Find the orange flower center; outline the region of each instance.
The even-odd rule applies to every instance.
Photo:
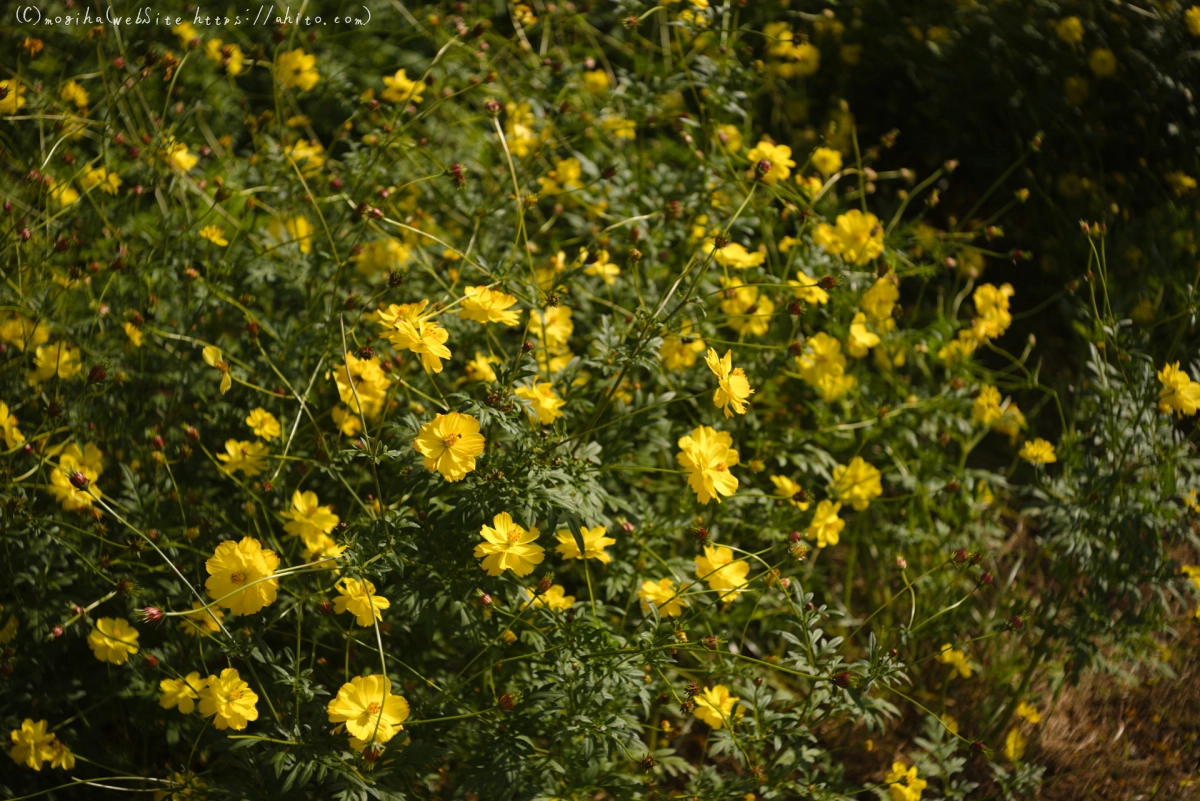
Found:
[[[505,533],[506,539],[509,544],[517,544],[521,535],[521,530],[514,528]]]
[[[367,710],[369,714],[374,715],[379,714],[383,706],[378,702],[372,702],[368,705]]]
[[[728,469],[724,462],[718,462],[713,469],[717,472],[724,472]]]
[[[243,690],[240,688],[234,689],[229,692],[229,696],[230,701],[237,701],[242,699],[243,695]]]
[[[445,436],[443,441],[446,448],[451,449],[462,437],[462,435],[457,433],[451,432]]]
[[[245,577],[243,573],[239,571],[235,571],[230,575],[230,579],[231,583],[235,584],[239,584],[245,581]]]

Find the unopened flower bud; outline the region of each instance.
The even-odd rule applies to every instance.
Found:
[[[989,586],[993,583],[994,579],[993,575],[989,572],[984,572],[980,579],[981,583],[986,586]]]
[[[953,557],[954,561],[959,564],[965,563],[968,559],[969,555],[967,551],[963,549],[958,549],[955,553]]]
[[[766,175],[772,170],[772,163],[768,160],[764,159],[757,162],[755,166],[756,173],[761,177]]]
[[[159,661],[156,657],[150,654],[146,654],[143,659],[145,666],[149,669],[154,669],[158,667]]]
[[[163,617],[163,611],[159,608],[151,606],[142,609],[140,615],[143,620],[150,623],[154,623],[160,621]]]
[[[69,480],[72,486],[81,491],[85,490],[89,484],[89,479],[82,472],[74,471],[69,475]]]
[[[826,275],[820,279],[820,286],[826,290],[831,290],[835,288],[837,284],[837,279],[831,275]]]
[[[482,606],[487,607],[491,607],[493,604],[493,599],[489,594],[485,593],[480,596],[480,602]]]
[[[51,637],[56,639],[62,636],[64,632],[63,627],[59,625],[55,625],[50,631]]]
[[[718,638],[714,636],[705,636],[701,641],[702,646],[710,650],[715,650],[718,644]]]
[[[498,704],[501,710],[506,711],[511,711],[515,705],[515,698],[510,694],[505,694],[500,697]]]
[[[552,585],[552,579],[549,577],[542,577],[536,586],[537,593],[540,595],[549,591]]]
[[[623,521],[621,524],[621,528],[624,533],[633,533],[635,530],[635,526],[631,522],[627,521]]]

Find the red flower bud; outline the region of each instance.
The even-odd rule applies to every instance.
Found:
[[[621,528],[623,532],[628,533],[633,533],[635,529],[634,525],[627,521],[621,522]]]
[[[87,488],[89,484],[89,479],[82,473],[78,471],[75,471],[70,474],[69,480],[72,486],[81,491]]]
[[[64,632],[63,626],[55,625],[50,632],[51,636],[56,639],[62,636]]]
[[[150,669],[153,669],[157,667],[160,661],[153,655],[148,654],[143,657],[143,661],[146,667]]]
[[[515,705],[515,698],[510,694],[503,694],[499,700],[499,707],[504,711],[511,711]]]
[[[485,607],[491,607],[493,604],[493,599],[489,594],[485,593],[481,595],[480,600],[481,604]]]
[[[146,607],[141,610],[141,617],[147,622],[153,623],[160,621],[163,617],[163,612],[160,608],[154,607]]]
[[[956,551],[953,558],[956,563],[961,564],[966,562],[969,556],[967,550],[961,549]]]

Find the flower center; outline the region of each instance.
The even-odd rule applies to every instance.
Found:
[[[239,584],[245,581],[245,577],[243,573],[239,571],[235,571],[230,575],[230,579],[231,583],[235,584]]]
[[[229,692],[229,697],[230,701],[237,701],[242,699],[243,695],[243,690],[239,688],[240,689],[235,689]]]
[[[517,544],[520,538],[521,532],[515,528],[506,532],[506,539],[509,544]]]
[[[383,706],[378,702],[372,702],[368,705],[367,710],[369,714],[374,715],[379,714]]]
[[[724,462],[718,462],[713,469],[717,472],[724,472],[728,469]]]
[[[453,432],[446,435],[443,440],[446,448],[453,448],[456,443],[462,438],[462,434],[454,433]]]

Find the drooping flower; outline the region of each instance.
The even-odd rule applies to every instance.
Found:
[[[207,607],[199,601],[192,601],[192,607],[194,611],[184,616],[179,625],[180,629],[190,636],[198,637],[203,636],[211,636],[222,630],[220,621],[224,619],[224,614],[218,606]]]
[[[840,501],[851,503],[855,510],[864,511],[869,505],[871,500],[882,494],[881,477],[880,471],[856,455],[847,466],[839,465],[831,472],[831,489]]]
[[[202,717],[214,717],[214,727],[219,730],[231,729],[244,730],[249,722],[258,719],[256,704],[258,696],[240,676],[238,670],[231,668],[224,668],[219,676],[210,674],[204,687],[199,693],[199,710]]]
[[[255,435],[261,439],[270,440],[281,436],[281,427],[277,418],[269,412],[261,407],[257,407],[249,413],[244,422],[250,427]]]
[[[1165,412],[1172,411],[1185,415],[1195,415],[1200,407],[1200,383],[1193,381],[1188,373],[1180,368],[1179,361],[1165,366],[1156,374],[1163,386],[1159,395],[1159,410]]]
[[[40,772],[43,762],[48,761],[53,757],[51,745],[55,738],[53,734],[47,732],[48,721],[42,720],[35,722],[31,719],[24,719],[20,728],[11,731],[10,738],[14,746],[8,753],[15,763],[26,766]]]
[[[681,615],[684,608],[690,605],[688,600],[682,597],[683,592],[691,585],[684,585],[677,588],[675,582],[668,577],[657,581],[647,580],[642,583],[638,595],[643,613],[649,612],[651,602],[656,607],[659,615],[669,617],[673,617]]]
[[[660,348],[660,359],[666,369],[675,371],[690,367],[695,364],[698,354],[705,352],[706,346],[703,340],[693,336],[693,327],[691,321],[685,321],[682,325],[678,336],[672,335],[665,337]]]
[[[455,412],[437,415],[434,420],[422,426],[412,445],[424,457],[423,466],[428,470],[437,470],[447,481],[458,482],[475,469],[477,456],[482,455],[486,443],[477,420],[469,415]]]
[[[616,543],[616,538],[606,537],[606,527],[601,525],[591,528],[581,528],[582,537],[584,545],[584,552],[581,556],[574,534],[570,531],[564,529],[556,532],[557,545],[555,550],[565,559],[595,559],[606,565],[611,562],[611,556],[604,551],[607,546]]]
[[[423,81],[409,79],[405,69],[400,69],[392,76],[384,76],[382,80],[386,87],[380,96],[384,101],[399,104],[416,104],[422,102],[425,85]]]
[[[813,236],[813,242],[831,254],[840,256],[846,263],[854,265],[864,265],[884,251],[884,232],[876,215],[853,209],[843,214],[837,216],[835,227],[825,223],[819,224]]]
[[[464,369],[467,378],[472,381],[493,382],[497,381],[497,375],[492,365],[498,364],[502,361],[497,357],[475,351],[475,358],[467,362]]]
[[[1019,453],[1021,458],[1034,465],[1040,465],[1054,463],[1057,459],[1054,446],[1046,440],[1041,438],[1036,438],[1031,441],[1027,441],[1022,447]]]
[[[198,157],[190,153],[187,144],[171,140],[165,145],[162,156],[165,161],[173,168],[185,173],[194,167],[198,162]]]
[[[718,357],[716,350],[709,347],[706,356],[706,362],[709,368],[718,379],[718,387],[713,394],[713,403],[717,408],[722,409],[727,420],[735,414],[745,414],[748,398],[754,391],[751,387],[742,368],[732,368],[732,353],[729,349],[723,357]]]
[[[367,627],[372,626],[374,620],[382,620],[382,610],[390,608],[390,600],[376,593],[374,584],[368,580],[361,580],[344,577],[335,585],[339,596],[333,600],[334,609],[337,614],[349,613],[354,615],[359,626]]]
[[[962,650],[953,648],[951,644],[943,644],[937,657],[938,661],[951,666],[954,672],[963,678],[970,678],[972,674],[972,668],[967,658],[966,653]]]
[[[536,565],[544,561],[544,550],[541,546],[532,544],[541,534],[536,527],[525,529],[515,523],[506,511],[494,516],[492,526],[483,525],[480,532],[485,541],[475,546],[474,557],[483,559],[482,566],[490,576],[499,576],[507,569],[522,577],[530,574]]]
[[[409,716],[409,705],[405,698],[391,693],[391,681],[380,673],[364,677],[356,676],[340,688],[336,697],[329,702],[327,709],[329,722],[343,724],[350,735],[352,748],[360,751],[369,744],[382,744],[391,740],[403,727],[403,723]]]
[[[266,469],[269,449],[265,443],[259,442],[240,441],[235,439],[230,439],[225,442],[225,453],[217,453],[217,459],[225,463],[220,469],[226,474],[231,475],[239,470],[248,478],[258,475]]]
[[[192,671],[185,677],[181,679],[166,678],[160,681],[160,689],[162,693],[159,700],[160,706],[164,709],[178,708],[181,713],[187,715],[192,713],[199,698],[199,694],[206,686],[207,680],[201,677],[198,671]]]
[[[257,539],[248,536],[236,543],[230,540],[219,543],[212,557],[206,561],[206,569],[209,574],[205,587],[210,597],[214,599],[220,607],[229,609],[233,615],[246,615],[256,613],[276,600],[279,581],[273,576],[279,565],[279,559],[275,552],[263,548]]]
[[[230,370],[230,365],[223,359],[223,355],[221,350],[215,346],[210,345],[202,348],[202,358],[206,364],[218,370],[221,375],[220,386],[220,391],[222,395],[228,392],[232,385]]]
[[[776,145],[763,140],[747,153],[747,157],[753,167],[762,161],[768,162],[770,166],[769,170],[761,176],[764,184],[772,185],[788,178],[795,163],[791,158],[792,154],[791,148],[785,145]]]
[[[102,617],[97,620],[87,639],[88,644],[97,659],[103,662],[119,665],[126,664],[130,655],[138,653],[138,644],[139,632],[135,629],[123,618],[115,618]]]
[[[316,66],[316,59],[315,55],[305,53],[302,49],[297,48],[287,52],[280,53],[277,59],[274,72],[276,79],[281,86],[288,88],[298,88],[303,91],[307,91],[313,88],[319,80],[319,73]]]
[[[54,738],[50,744],[50,764],[52,768],[66,770],[72,770],[75,765],[75,756],[68,746],[59,739]]]
[[[735,601],[745,589],[748,582],[749,564],[743,560],[735,560],[732,549],[724,546],[709,545],[705,545],[703,554],[694,558],[697,578],[706,581],[710,589],[718,591],[720,601]]]
[[[695,716],[715,730],[719,730],[727,724],[731,724],[735,716],[734,708],[740,698],[731,696],[729,690],[725,685],[718,684],[710,688],[706,688],[695,697]]]
[[[688,435],[681,437],[678,441],[679,451],[676,456],[678,462],[688,474],[688,484],[696,494],[699,502],[706,505],[714,497],[720,504],[722,495],[731,496],[737,491],[738,481],[728,469],[738,464],[739,458],[738,452],[732,448],[732,438],[728,432],[718,432],[707,426],[698,426]]]
[[[801,486],[790,478],[782,475],[773,475],[769,477],[775,488],[775,496],[784,499],[792,506],[804,511],[810,507],[810,503],[805,492]]]
[[[822,500],[818,505],[813,518],[806,532],[807,537],[817,541],[818,547],[824,548],[838,544],[841,533],[845,526],[845,521],[839,517],[841,503]]]
[[[35,322],[15,313],[12,317],[0,320],[0,341],[13,346],[19,351],[23,352],[28,348],[34,348],[47,342],[51,333],[47,324],[42,321]]]
[[[324,165],[326,161],[325,149],[319,141],[310,141],[306,139],[300,139],[284,148],[284,154],[290,163],[296,165],[304,177],[311,177],[317,174]]]
[[[554,392],[553,385],[549,382],[535,382],[531,387],[519,387],[514,390],[514,395],[531,403],[533,412],[540,424],[547,425],[564,416],[561,408],[567,403]]]
[[[519,321],[519,312],[507,310],[517,302],[517,297],[483,286],[473,286],[464,289],[464,298],[459,314],[460,318],[485,323],[497,323],[507,326],[517,325]]]

